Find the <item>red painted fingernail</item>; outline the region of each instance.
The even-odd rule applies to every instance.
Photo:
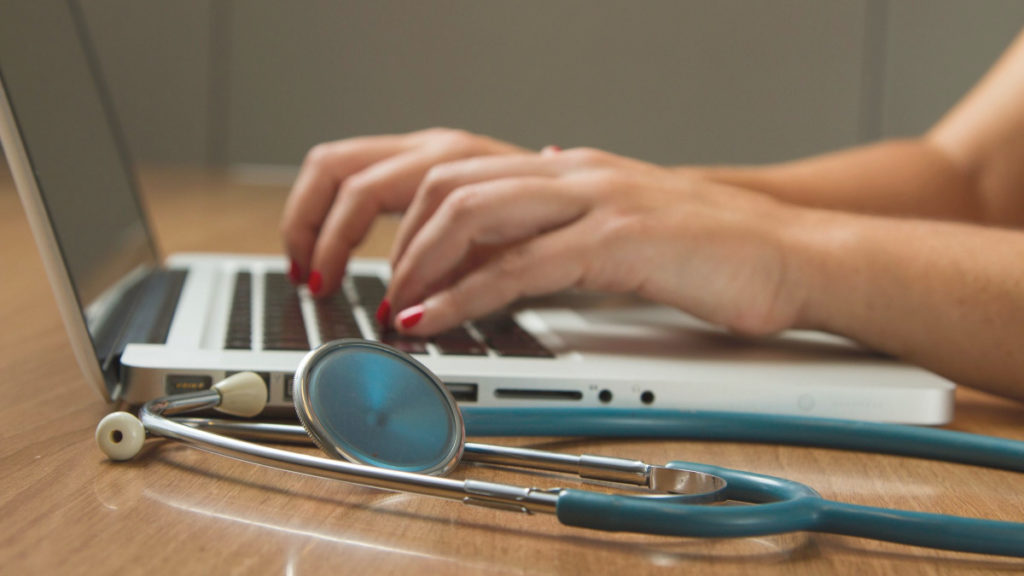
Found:
[[[391,311],[390,303],[387,299],[381,300],[381,302],[376,312],[376,319],[378,324],[382,326],[387,326]]]
[[[424,305],[417,305],[406,309],[399,313],[396,319],[400,326],[404,329],[408,329],[416,325],[422,318],[424,311]]]
[[[541,151],[541,155],[551,155],[556,154],[562,151],[561,147],[554,145],[549,145],[544,147]]]
[[[320,291],[322,287],[322,276],[320,272],[316,270],[312,270],[309,276],[308,282],[308,286],[313,296],[317,296]]]
[[[290,280],[293,284],[299,284],[301,281],[301,271],[298,264],[295,260],[291,260],[290,265],[288,276]]]

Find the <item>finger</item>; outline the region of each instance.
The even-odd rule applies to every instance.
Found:
[[[385,158],[399,153],[413,145],[413,139],[407,136],[392,136],[388,135],[352,139],[317,145],[307,155],[284,208],[281,224],[281,230],[286,252],[300,272],[299,276],[304,277],[309,273],[311,259],[317,236],[341,185],[348,177]]]
[[[525,177],[487,181],[464,186],[453,192],[420,231],[396,266],[389,292],[389,301],[397,309],[420,300],[430,292],[442,287],[464,261],[472,248],[481,245],[499,245],[519,242],[566,225],[582,216],[590,206],[586,196],[575,191],[569,183],[542,177]]]
[[[590,236],[584,219],[580,221],[510,248],[449,286],[425,299],[422,303],[408,307],[396,316],[395,326],[401,332],[412,335],[431,335],[454,327],[465,321],[480,317],[498,310],[521,298],[555,292],[577,286],[585,274],[584,252]]]
[[[392,251],[391,260],[393,267],[401,259],[411,240],[451,192],[460,187],[479,182],[511,177],[542,176],[555,177],[568,171],[574,167],[566,162],[559,162],[534,154],[477,157],[436,166],[429,172],[417,191],[399,226]]]
[[[339,286],[351,253],[362,241],[378,213],[382,211],[399,211],[407,206],[418,184],[429,169],[453,152],[444,148],[420,146],[382,160],[351,176],[344,182],[318,233],[311,260],[311,290],[315,296],[322,297],[333,293]]]

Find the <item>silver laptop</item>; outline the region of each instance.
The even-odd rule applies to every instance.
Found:
[[[252,370],[266,380],[269,413],[292,414],[291,384],[294,370],[306,351],[329,339],[354,337],[387,341],[415,356],[444,380],[462,405],[494,408],[553,407],[720,410],[809,415],[924,424],[943,424],[952,418],[954,385],[934,374],[864,350],[844,339],[813,332],[793,332],[769,339],[741,340],[673,309],[632,298],[570,292],[528,302],[431,339],[403,339],[377,330],[372,319],[390,272],[384,261],[354,261],[340,293],[329,302],[313,302],[306,290],[288,283],[284,258],[205,254],[159,255],[138,196],[132,172],[83,22],[74,4],[58,0],[0,4],[0,126],[4,148],[54,290],[74,352],[86,378],[106,400],[137,404],[158,396],[204,388],[235,371]]]

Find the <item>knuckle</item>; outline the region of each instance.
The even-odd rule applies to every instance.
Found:
[[[476,188],[469,186],[465,186],[457,189],[447,196],[443,204],[447,216],[451,223],[456,224],[462,222],[475,212],[479,208],[481,196]]]
[[[523,246],[514,246],[505,251],[497,263],[498,275],[505,278],[519,278],[527,266],[535,260],[531,250]]]
[[[609,159],[609,154],[601,150],[589,147],[581,147],[569,150],[562,153],[564,155],[568,155],[570,159],[579,164],[586,165],[593,165],[605,163]]]
[[[341,194],[346,195],[362,195],[367,193],[371,190],[373,181],[365,172],[358,172],[345,178],[340,187]]]
[[[441,133],[440,131],[436,137],[437,145],[442,149],[453,154],[459,154],[470,151],[474,148],[477,141],[477,137],[471,133],[460,129],[444,129]]]
[[[456,177],[457,170],[453,164],[446,163],[432,166],[425,176],[421,185],[421,194],[428,199],[437,201],[443,198],[447,193]]]
[[[310,148],[304,159],[304,165],[308,166],[315,169],[325,167],[335,155],[335,145],[331,143],[320,143]]]
[[[374,210],[378,209],[379,200],[377,196],[380,189],[377,178],[372,175],[365,172],[362,172],[351,175],[342,182],[339,192],[339,196],[346,198],[350,202],[360,205],[371,203]]]
[[[435,126],[433,127],[427,128],[420,131],[419,134],[430,138],[442,138],[456,130],[454,129],[442,126]]]
[[[604,198],[613,197],[620,192],[628,189],[630,185],[626,178],[620,174],[612,170],[593,170],[574,177],[578,182],[579,186],[599,198]]]

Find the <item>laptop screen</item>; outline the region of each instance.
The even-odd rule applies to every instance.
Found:
[[[85,309],[131,271],[156,263],[156,256],[134,187],[134,180],[98,78],[100,70],[87,39],[83,18],[76,5],[66,0],[0,0],[0,74],[33,172],[81,309]]]

